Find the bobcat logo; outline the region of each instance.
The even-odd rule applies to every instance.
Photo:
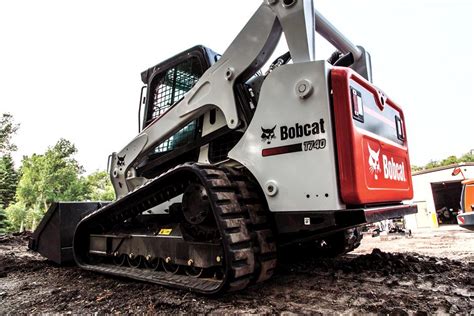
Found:
[[[378,177],[378,173],[382,172],[381,171],[379,159],[380,152],[380,148],[378,151],[374,151],[370,146],[368,143],[369,159],[368,161],[369,165],[369,169],[371,174],[374,174],[374,177],[377,181]]]
[[[275,134],[274,130],[275,132],[276,124],[274,127],[270,129],[266,129],[262,127],[261,126],[262,133],[261,137],[262,141],[266,141],[267,144],[270,144],[272,139],[276,138]]]
[[[122,157],[121,157],[117,155],[117,165],[120,166],[124,166],[125,164],[125,159],[126,155],[125,155]]]

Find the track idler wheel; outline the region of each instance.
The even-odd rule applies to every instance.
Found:
[[[123,254],[122,255],[116,254],[118,255],[114,255],[113,259],[113,263],[118,266],[123,266],[125,263],[127,259],[127,256]]]
[[[162,260],[162,266],[164,271],[171,274],[177,274],[179,270],[180,266],[172,263],[170,258],[169,257],[164,260]]]
[[[203,274],[204,270],[203,268],[195,267],[189,267],[189,266],[185,268],[185,271],[186,275],[198,278]]]
[[[142,261],[142,257],[140,256],[136,256],[132,254],[130,254],[127,258],[128,263],[130,267],[137,268],[139,268],[141,265]]]
[[[187,234],[188,234],[195,240],[204,241],[208,241],[216,238],[219,234],[212,211],[212,208],[205,187],[199,183],[190,183],[183,194],[182,205],[182,213],[185,221],[183,227]]]
[[[192,259],[191,258],[188,262],[188,266],[186,266],[184,270],[185,270],[186,275],[193,277],[199,278],[203,273],[204,272],[204,268],[194,266],[194,263]]]
[[[158,270],[161,264],[161,259],[159,258],[146,258],[146,260],[144,260],[144,264],[146,269],[153,270]]]
[[[195,225],[199,225],[208,222],[212,219],[212,212],[210,203],[208,198],[207,193],[203,185],[195,183],[191,183],[186,189],[183,195],[183,214],[186,220],[190,224]]]

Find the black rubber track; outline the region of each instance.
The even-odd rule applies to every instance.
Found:
[[[125,196],[85,217],[77,226],[73,243],[74,256],[77,264],[87,270],[131,278],[177,288],[186,289],[205,294],[214,294],[226,291],[240,290],[253,283],[262,281],[270,277],[276,264],[276,248],[267,218],[268,214],[256,195],[251,194],[251,183],[236,169],[222,168],[214,166],[194,163],[178,166],[140,186]],[[93,264],[88,256],[89,234],[94,233],[104,233],[128,219],[140,214],[150,208],[183,193],[188,184],[197,181],[202,184],[206,189],[220,234],[224,256],[224,274],[222,280],[170,274],[160,271],[154,271],[103,264]]]
[[[237,186],[240,206],[248,211],[249,217],[248,225],[254,247],[254,251],[256,262],[256,269],[252,283],[258,283],[267,280],[272,276],[277,264],[277,248],[268,214],[268,209],[263,201],[265,200],[260,190],[255,183],[251,182],[248,177],[243,174],[238,168],[227,168],[225,170],[229,179]]]

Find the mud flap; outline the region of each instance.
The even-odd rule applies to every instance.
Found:
[[[43,256],[56,263],[61,265],[70,264],[74,262],[72,247],[73,236],[77,225],[81,219],[90,213],[110,203],[108,202],[53,202],[44,216],[36,230],[34,232],[28,246],[31,250],[39,252]]]

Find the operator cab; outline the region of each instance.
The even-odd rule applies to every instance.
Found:
[[[225,160],[229,151],[239,141],[243,131],[233,131],[228,128],[223,115],[218,109],[214,109],[188,124],[169,138],[159,144],[139,164],[137,169],[138,173],[148,178],[156,175],[179,164],[192,161],[206,160],[213,163]],[[139,114],[139,128],[140,132],[157,120],[181,100],[184,96],[196,83],[205,72],[211,66],[219,59],[220,55],[208,48],[198,45],[187,50],[141,73],[142,82],[146,85],[142,87],[140,99]],[[253,106],[247,105],[253,101],[248,89],[236,87],[237,100],[243,113],[248,117]],[[202,149],[207,153],[207,157],[202,157]]]

